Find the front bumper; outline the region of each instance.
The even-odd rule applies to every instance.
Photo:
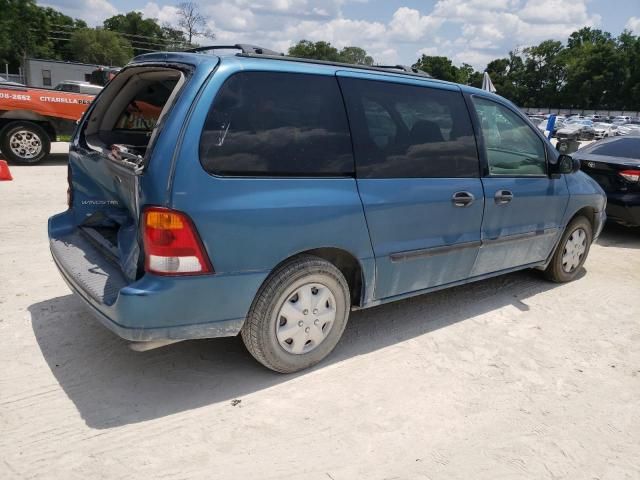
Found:
[[[49,233],[52,256],[63,278],[71,288],[88,306],[102,324],[122,338],[133,341],[149,341],[153,340],[207,338],[238,335],[256,292],[269,272],[253,272],[237,274],[220,274],[178,277],[167,277],[148,274],[131,283],[127,282],[116,267],[77,231],[67,231],[62,234],[58,224],[65,221],[62,214],[49,219]]]

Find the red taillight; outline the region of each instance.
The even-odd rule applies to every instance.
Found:
[[[192,275],[213,273],[213,269],[195,228],[188,216],[183,213],[161,207],[147,207],[143,213],[143,237],[145,256],[145,271],[160,275]]]
[[[625,170],[618,172],[622,177],[631,182],[639,182],[640,180],[640,170],[632,169],[628,169],[630,170]]]

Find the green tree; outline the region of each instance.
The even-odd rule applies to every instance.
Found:
[[[625,90],[626,73],[629,69],[624,65],[625,57],[619,49],[616,43],[609,33],[586,27],[570,35],[568,42],[568,46],[563,52],[563,59],[566,71],[566,80],[562,89],[561,99],[567,106],[583,108],[621,108],[625,102],[619,93]]]
[[[494,60],[487,65],[486,71],[490,76],[498,94],[512,100],[515,104],[523,105],[523,100],[526,95],[523,86],[524,63],[517,51],[511,51],[508,58],[503,58]]]
[[[574,48],[586,45],[600,44],[612,41],[611,33],[597,29],[593,29],[590,27],[583,27],[583,28],[571,34],[568,39],[567,44],[568,48]]]
[[[428,73],[434,78],[442,80],[480,87],[482,82],[482,73],[476,71],[470,64],[464,63],[459,67],[455,66],[449,58],[442,56],[428,56],[423,54],[413,66]]]
[[[132,11],[125,14],[119,14],[106,19],[103,23],[103,29],[119,33],[129,41],[133,47],[134,55],[138,55],[152,51],[166,50],[169,43],[167,36],[167,31],[160,26],[154,18],[143,18],[142,12]]]
[[[522,102],[528,106],[550,106],[559,105],[560,99],[560,91],[565,80],[565,66],[562,55],[564,48],[560,41],[547,40],[538,45],[524,49],[524,65],[522,73],[522,86],[525,93]]]
[[[162,28],[167,50],[171,51],[176,50],[182,50],[186,48],[190,48],[195,45],[188,43],[188,42],[184,34],[181,30],[174,28],[167,24],[164,24]]]
[[[422,57],[412,66],[428,73],[433,77],[437,79],[454,82],[458,81],[460,74],[457,67],[452,62],[450,59],[444,56],[430,56],[422,54]]]
[[[47,18],[44,9],[37,6],[34,0],[0,0],[0,58],[0,63],[9,64],[12,68],[16,68],[22,64],[27,57],[35,57],[48,58],[54,55],[53,45],[49,37]]]
[[[86,22],[82,20],[72,18],[50,7],[43,8],[46,19],[46,24],[44,27],[49,34],[49,38],[52,44],[52,53],[51,57],[60,60],[71,60],[68,53],[68,43],[73,32],[79,28],[87,28]]]
[[[341,62],[353,64],[366,65],[370,66],[374,64],[374,59],[370,56],[369,56],[365,50],[359,47],[351,46],[347,46],[342,49],[339,53],[339,58]]]
[[[355,46],[348,46],[341,49],[340,51],[328,42],[321,41],[315,42],[307,40],[302,40],[288,49],[288,53],[290,56],[328,61],[362,65],[374,65],[374,59],[362,48]]]
[[[478,72],[469,64],[464,63],[459,67],[457,69],[457,75],[456,82],[459,83],[468,85],[481,86],[482,78],[482,73]]]
[[[335,62],[340,61],[340,56],[339,51],[328,42],[320,41],[315,43],[307,40],[301,40],[296,44],[289,48],[288,54],[293,57],[306,58],[320,60],[333,61]]]
[[[133,56],[133,49],[130,43],[120,35],[112,31],[98,28],[95,29],[87,28],[76,30],[72,35],[69,44],[69,52],[73,55],[73,59],[80,62],[100,64],[114,66],[121,66],[128,62]]]
[[[617,39],[616,41],[620,55],[620,60],[623,67],[623,72],[624,80],[622,89],[617,96],[620,100],[618,108],[625,109],[640,109],[640,36],[635,36],[629,31],[624,31]]]

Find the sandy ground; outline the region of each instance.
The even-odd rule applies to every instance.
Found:
[[[46,232],[46,217],[65,208],[66,168],[63,156],[38,167],[12,167],[14,182],[0,182],[0,361],[0,478],[96,479],[100,478],[315,479],[635,479],[640,479],[640,231],[610,226],[592,249],[583,277],[568,285],[546,283],[534,272],[521,272],[353,314],[343,340],[328,361],[300,375],[281,376],[262,368],[246,353],[239,339],[191,341],[144,353],[130,352],[126,343],[98,325],[61,280],[49,256]]]

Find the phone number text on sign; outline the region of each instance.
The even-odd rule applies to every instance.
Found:
[[[12,94],[1,92],[0,93],[0,99],[20,100],[24,101],[28,101],[32,100],[30,95],[18,94]]]

